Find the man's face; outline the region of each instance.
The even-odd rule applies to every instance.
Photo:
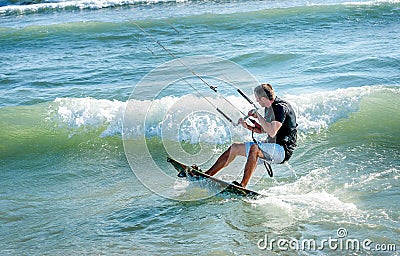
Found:
[[[257,97],[259,96],[255,94],[256,101],[260,104],[261,107],[267,107],[267,108],[271,107],[272,102],[267,98],[265,97]]]

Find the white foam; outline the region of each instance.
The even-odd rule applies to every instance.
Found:
[[[316,169],[292,183],[281,184],[259,192],[268,196],[269,197],[252,202],[257,205],[273,205],[280,209],[288,215],[295,219],[300,220],[308,219],[317,216],[334,215],[349,216],[356,217],[362,215],[362,211],[356,208],[356,204],[344,202],[332,192],[328,192],[327,184],[329,184],[330,176],[327,169]]]
[[[326,91],[310,93],[306,95],[286,95],[284,98],[288,100],[292,105],[297,115],[298,128],[303,131],[314,132],[318,132],[329,127],[329,125],[340,119],[348,117],[352,113],[358,111],[360,102],[362,98],[367,96],[378,90],[383,88],[379,86],[364,86],[362,87],[355,87],[343,89],[339,89],[332,91]]]
[[[349,1],[341,3],[331,2],[333,3],[309,3],[306,5],[311,6],[324,6],[335,5],[340,4],[350,6],[370,6],[375,5],[388,3],[389,4],[395,4],[400,2],[400,0],[372,0],[370,1]]]
[[[5,14],[26,14],[39,12],[47,10],[79,9],[98,9],[122,6],[138,4],[170,3],[170,2],[174,3],[189,2],[188,0],[83,0],[67,1],[59,0],[61,1],[54,0],[56,1],[47,1],[45,2],[37,1],[38,3],[33,2],[33,4],[25,5],[6,5],[0,7],[0,15]],[[372,5],[389,3],[390,4],[395,4],[400,2],[400,0],[374,0],[370,1],[357,1],[341,2],[341,1],[329,3],[313,3],[307,2],[306,6],[325,6],[341,4],[346,5],[353,5],[357,6],[364,5]],[[270,8],[289,8],[295,6],[303,5],[304,3],[295,1],[291,3],[287,2],[283,2],[269,3],[271,4]],[[221,11],[222,13],[226,13],[226,11]]]
[[[392,181],[400,179],[400,171],[394,168],[389,169],[378,172],[370,173],[361,175],[359,178],[354,178],[351,182],[345,183],[345,188],[358,187],[368,187],[372,188],[382,186],[382,181],[389,181],[394,182]],[[386,186],[390,186],[390,184],[386,184]],[[387,187],[386,189],[390,188],[391,187]],[[379,184],[379,186],[376,185]]]
[[[61,128],[66,128],[72,131],[72,135],[78,132],[85,132],[93,130],[102,129],[101,136],[122,135],[122,127],[124,122],[124,134],[132,137],[155,136],[193,143],[199,142],[199,140],[221,144],[230,142],[233,138],[250,139],[250,134],[241,126],[235,127],[224,119],[224,117],[215,111],[214,107],[201,97],[189,95],[182,97],[169,96],[151,101],[147,100],[135,100],[129,103],[129,120],[124,120],[125,109],[128,103],[115,100],[111,100],[87,98],[59,98],[54,101],[54,105],[50,109],[49,114],[52,120],[58,123]],[[289,100],[296,112],[300,131],[305,134],[318,132],[329,127],[333,123],[342,118],[346,118],[352,113],[358,110],[360,102],[362,98],[382,89],[383,87],[377,86],[373,87],[364,87],[341,89],[330,91],[316,92],[305,95],[286,95],[282,98]],[[221,100],[217,100],[219,106],[235,121],[240,117],[239,111]],[[239,96],[230,96],[226,98],[245,113],[252,107]]]
[[[73,132],[71,135],[78,131],[82,131],[86,132],[92,130],[97,129],[105,125],[106,127],[101,134],[101,136],[112,136],[121,132],[123,114],[126,103],[115,100],[112,101],[108,100],[102,100],[90,98],[57,98],[55,101],[56,105],[56,109],[50,108],[50,114],[53,120],[57,120],[60,127],[65,127]]]
[[[400,3],[400,0],[372,0],[374,1],[359,2],[349,1],[351,2],[346,2],[343,4],[348,5],[353,5],[357,6],[366,5],[366,6],[379,4],[383,4],[387,3],[392,4]]]
[[[42,3],[36,3],[28,5],[9,5],[0,7],[0,14],[9,14],[14,13],[23,14],[39,12],[50,9],[60,10],[67,9],[98,9],[137,4],[143,3],[148,4],[168,2],[185,2],[185,0],[76,0],[74,1],[58,1]]]

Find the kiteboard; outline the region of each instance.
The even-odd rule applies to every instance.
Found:
[[[178,171],[178,177],[183,178],[189,178],[189,180],[202,180],[206,179],[221,188],[220,193],[229,193],[240,196],[253,198],[262,197],[263,195],[257,192],[228,182],[206,174],[202,172],[200,168],[196,168],[186,165],[175,160],[169,157],[168,156],[167,162],[171,163],[174,168]]]

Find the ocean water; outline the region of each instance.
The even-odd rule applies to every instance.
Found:
[[[0,255],[394,255],[400,255],[400,169],[399,164],[400,86],[400,0],[358,1],[300,1],[138,1],[134,0],[28,1],[0,0]],[[209,190],[175,178],[175,172],[165,160],[168,155],[188,164],[196,163],[206,170],[232,142],[252,139],[248,132],[229,123],[215,108],[219,108],[234,120],[252,108],[234,89],[239,87],[250,97],[253,86],[262,82],[272,83],[278,96],[290,101],[297,114],[299,126],[299,145],[288,164],[274,166],[274,179],[268,176],[262,166],[258,167],[249,187],[267,196],[260,199],[247,199],[224,194],[215,196]],[[239,158],[217,176],[229,181],[240,178],[244,165],[244,158]],[[219,88],[217,95],[190,72],[194,71]]]

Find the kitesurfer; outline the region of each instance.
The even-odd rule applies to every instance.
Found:
[[[241,182],[234,181],[233,184],[244,187],[246,187],[258,163],[265,161],[268,163],[283,163],[289,160],[296,146],[297,134],[297,126],[295,113],[291,105],[286,101],[276,96],[274,90],[270,84],[261,84],[254,89],[254,93],[256,100],[265,110],[264,117],[255,110],[249,111],[248,115],[254,118],[254,124],[250,124],[242,118],[237,121],[245,128],[256,133],[267,133],[268,139],[264,141],[256,141],[253,136],[253,142],[234,143],[220,156],[212,167],[204,173],[212,176],[216,174],[223,168],[229,165],[238,155],[245,156],[247,160],[245,165],[244,174]],[[272,171],[271,167],[268,171],[272,177]]]

